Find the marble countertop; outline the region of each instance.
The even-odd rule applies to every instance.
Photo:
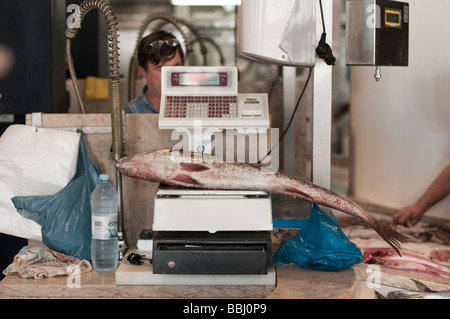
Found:
[[[81,274],[77,281],[69,276],[62,276],[39,279],[24,279],[14,275],[5,277],[0,283],[0,298],[87,298],[183,298],[260,298],[283,299],[327,299],[354,298],[357,291],[357,281],[354,269],[350,268],[336,272],[319,271],[307,269],[295,264],[291,264],[276,267],[277,281],[276,286],[251,286],[229,285],[216,286],[200,285],[153,286],[142,286],[134,285],[120,286],[115,284],[115,271],[97,271]]]
[[[345,299],[358,298],[359,288],[359,281],[357,273],[353,267],[335,272],[306,269],[296,264],[291,264],[276,267],[276,285],[270,285],[171,285],[117,285],[115,271],[93,271],[79,275],[76,280],[70,276],[61,276],[38,279],[23,279],[16,275],[6,276],[0,283],[0,299],[17,298],[40,298],[44,299],[59,298],[107,299],[116,298],[137,298],[141,299],[148,298],[184,298],[188,299],[203,298],[221,298],[225,299],[242,298],[297,299]],[[275,252],[280,243],[274,243],[271,251]]]

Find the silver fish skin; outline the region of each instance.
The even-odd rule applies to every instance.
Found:
[[[169,149],[162,149],[154,151],[138,153],[122,158],[116,162],[116,168],[122,175],[177,187],[197,188],[201,189],[244,190],[255,190],[281,194],[290,197],[316,203],[349,214],[362,220],[370,226],[400,255],[399,247],[406,237],[387,226],[383,225],[352,201],[332,191],[305,180],[293,177],[280,171],[274,171],[260,165],[241,163],[226,163],[223,158],[212,155],[178,151]]]
[[[381,295],[379,292],[375,291],[375,293],[379,299],[450,299],[450,291],[434,291],[427,287],[426,285],[419,281],[414,279],[410,280],[414,281],[419,291],[403,290],[394,291],[390,292],[385,296]]]
[[[441,293],[437,292],[431,293],[402,290],[401,291],[389,292],[385,298],[386,299],[450,299],[450,292],[443,292]]]

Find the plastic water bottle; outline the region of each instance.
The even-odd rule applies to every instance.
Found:
[[[108,174],[100,174],[100,181],[94,190],[91,195],[92,228],[91,259],[93,268],[99,270],[108,270],[117,268],[118,264],[119,254],[118,239],[117,235],[118,227],[118,194],[116,190],[110,182]]]

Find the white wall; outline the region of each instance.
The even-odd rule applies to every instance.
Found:
[[[378,83],[373,80],[374,67],[351,67],[351,81],[350,92],[352,143],[354,151],[352,155],[353,162],[351,183],[356,197],[389,207],[398,208],[411,204],[419,198],[430,184],[450,162],[450,34],[450,21],[447,16],[450,11],[450,0],[409,0],[410,8],[410,37],[409,50],[410,58],[408,67],[382,67],[382,80]],[[427,212],[427,216],[436,216],[450,219],[450,195]]]

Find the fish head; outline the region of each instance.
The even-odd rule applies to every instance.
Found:
[[[170,150],[163,150],[154,151],[135,154],[120,158],[116,163],[116,169],[123,175],[135,178],[156,182],[160,182],[160,173],[162,169],[170,168],[173,162],[171,158]]]

